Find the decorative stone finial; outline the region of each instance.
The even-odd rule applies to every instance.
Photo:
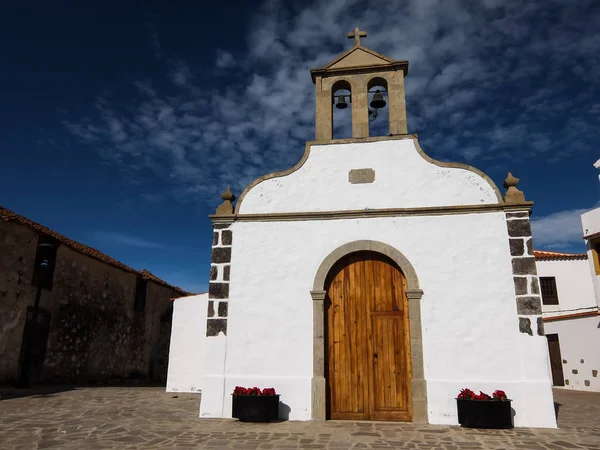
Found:
[[[223,216],[228,216],[234,214],[234,207],[232,203],[235,199],[234,195],[231,191],[230,187],[228,187],[221,196],[223,200],[223,203],[217,207],[216,215]]]
[[[504,182],[504,186],[507,190],[504,196],[505,203],[521,203],[525,201],[524,193],[515,187],[519,184],[519,179],[515,177],[509,172],[507,177]]]

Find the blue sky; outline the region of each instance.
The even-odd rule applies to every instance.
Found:
[[[207,286],[212,229],[208,217],[220,202],[219,194],[230,184],[236,195],[256,177],[291,166],[301,158],[305,141],[314,139],[314,88],[308,70],[321,66],[352,45],[346,36],[356,25],[370,33],[362,44],[392,58],[410,60],[406,84],[409,133],[417,133],[424,151],[436,159],[468,163],[484,171],[500,186],[509,170],[522,181],[519,186],[534,203],[535,247],[563,251],[583,251],[579,214],[597,204],[600,185],[593,164],[600,156],[600,2],[593,0],[489,0],[475,1],[385,0],[368,2],[355,0],[303,1],[272,0],[264,2],[132,2],[124,1],[60,2],[23,1],[0,5],[0,151],[1,157],[0,204],[139,269],[145,268],[169,282],[198,293]]]

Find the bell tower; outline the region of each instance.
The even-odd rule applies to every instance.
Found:
[[[344,108],[351,106],[352,128],[352,139],[369,138],[369,121],[378,119],[378,110],[388,106],[389,136],[407,134],[406,108],[405,99],[404,78],[408,72],[408,61],[396,61],[375,52],[361,45],[361,38],[368,37],[366,32],[356,28],[348,35],[348,39],[354,39],[354,46],[320,69],[311,69],[311,76],[316,88],[316,141],[325,142],[333,140],[333,107]],[[346,92],[341,95],[335,95],[341,89]],[[387,96],[388,103],[383,97]]]

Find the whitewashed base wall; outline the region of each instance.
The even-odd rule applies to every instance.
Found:
[[[195,295],[174,300],[167,381],[166,392],[200,392],[205,365],[206,341],[206,319],[208,294]]]
[[[455,397],[461,388],[493,390],[504,389],[514,401],[516,426],[556,427],[546,337],[519,332],[509,248],[504,212],[479,214],[261,223],[238,222],[232,225],[236,239],[232,252],[232,272],[227,336],[219,347],[220,355],[214,357],[214,369],[208,368],[204,383],[206,393],[201,404],[201,417],[231,417],[231,394],[235,385],[273,387],[282,395],[281,400],[290,408],[289,418],[293,420],[310,420],[313,349],[312,324],[313,307],[310,292],[319,265],[334,249],[349,242],[366,239],[383,242],[401,251],[414,267],[424,293],[421,303],[424,363],[427,390],[429,422],[433,424],[457,424]]]
[[[565,381],[565,388],[586,391],[600,391],[600,316],[548,322],[544,323],[546,334],[558,334],[562,361],[563,359],[563,373]]]

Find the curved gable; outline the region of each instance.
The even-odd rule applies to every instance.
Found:
[[[308,143],[302,159],[291,169],[261,177],[250,185],[241,195],[236,208],[236,214],[251,214],[338,211],[375,209],[433,207],[496,204],[503,203],[502,196],[493,181],[482,172],[468,165],[439,162],[425,155],[414,135],[397,139],[387,137],[382,139],[373,138],[360,142],[344,142],[328,144]]]

